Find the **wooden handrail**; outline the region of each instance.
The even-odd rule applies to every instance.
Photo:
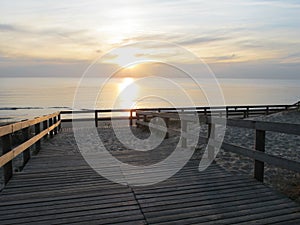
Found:
[[[49,115],[47,115],[33,119],[19,122],[0,127],[0,136],[2,140],[2,154],[0,157],[0,167],[3,167],[4,181],[5,185],[9,181],[13,174],[13,170],[12,161],[15,157],[23,153],[23,163],[22,167],[24,167],[27,162],[30,158],[30,147],[34,145],[37,153],[41,147],[41,139],[49,133],[51,137],[58,132],[61,122],[60,112],[56,112]],[[11,137],[13,133],[18,131],[22,131],[23,139],[23,143],[20,144],[12,149]],[[29,130],[30,126],[34,128],[34,136],[30,138],[29,135]],[[40,129],[42,124],[42,130]]]
[[[254,129],[256,131],[255,140],[255,150],[229,144],[224,142],[220,143],[213,139],[208,143],[209,137],[212,133],[208,130],[208,137],[198,136],[199,134],[193,134],[197,135],[200,141],[208,144],[209,150],[208,154],[210,157],[214,155],[214,146],[221,146],[225,151],[229,151],[255,159],[254,172],[254,176],[258,181],[263,181],[264,173],[264,163],[266,163],[290,170],[300,172],[300,162],[287,159],[272,155],[264,152],[265,150],[265,132],[269,131],[296,135],[300,135],[300,124],[296,124],[272,122],[259,121],[247,120],[229,119],[206,116],[200,116],[198,120],[202,123],[208,124],[209,130],[213,130],[212,126],[219,124],[225,124],[228,126],[250,129]],[[150,126],[146,116],[156,117],[160,117],[164,119],[171,119],[180,120],[185,123],[189,122],[194,123],[196,118],[185,116],[180,117],[178,113],[143,112],[137,111],[139,113],[138,118],[143,115],[143,121],[137,121],[138,124],[144,126]],[[174,129],[167,126],[167,135],[170,131],[177,132],[182,132],[182,147],[186,146],[187,132],[182,130]],[[156,127],[152,125],[152,127],[162,131],[166,129],[159,126]]]
[[[0,159],[0,167],[1,167],[13,159],[21,153],[25,151],[26,149],[30,147],[42,138],[48,133],[53,130],[60,125],[61,121],[58,121],[58,122],[54,124],[50,127],[44,130],[37,135],[19,145],[7,153],[1,156]]]
[[[203,115],[207,116],[212,115],[226,115],[226,118],[240,116],[244,118],[254,115],[268,114],[281,111],[288,109],[299,109],[300,106],[296,103],[291,105],[247,105],[225,106],[212,106],[190,107],[183,107],[173,108],[169,107],[147,108],[123,109],[97,109],[93,110],[89,109],[85,110],[61,111],[61,115],[74,114],[80,114],[93,113],[94,115],[95,126],[98,127],[98,121],[106,120],[119,119],[124,119],[129,120],[129,124],[133,126],[133,119],[139,119],[138,113],[145,112],[176,112],[181,111],[181,113],[185,113],[196,112]],[[114,113],[116,112],[128,112],[129,114],[128,116],[120,117],[99,116],[99,113]],[[73,120],[69,118],[70,119],[62,119],[62,122],[69,122]],[[79,119],[74,120],[91,120],[89,119],[77,118]],[[135,112],[137,116],[133,115]]]
[[[61,112],[58,112],[51,114],[33,119],[24,121],[18,122],[11,124],[3,126],[0,127],[0,137],[1,137],[7,134],[13,133],[15,132],[23,129],[34,125],[42,122],[49,119],[59,115],[60,113]]]

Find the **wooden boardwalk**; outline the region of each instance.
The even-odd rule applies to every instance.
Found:
[[[242,176],[234,175],[224,170],[217,165],[212,165],[204,172],[198,172],[199,160],[193,159],[178,173],[173,177],[156,185],[145,187],[131,187],[113,183],[100,176],[89,167],[78,152],[72,133],[65,131],[46,142],[38,155],[33,156],[22,172],[16,173],[0,194],[0,224],[120,224],[208,224],[300,224],[300,206],[286,197],[258,182]],[[115,152],[120,158],[128,156],[126,151]]]

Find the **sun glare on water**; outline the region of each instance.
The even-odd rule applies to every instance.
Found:
[[[123,78],[121,83],[119,84],[118,88],[119,93],[118,94],[119,104],[121,108],[130,108],[134,107],[135,104],[138,96],[138,86],[133,82],[136,81],[132,78],[128,77],[124,78]]]

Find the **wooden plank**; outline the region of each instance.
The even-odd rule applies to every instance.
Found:
[[[226,143],[222,143],[222,144],[221,148],[227,151],[233,152],[254,159],[273,165],[286,169],[291,170],[298,172],[300,172],[300,162],[290,160],[266,153],[261,152],[250,149],[245,148]]]
[[[282,123],[269,122],[257,121],[255,125],[255,127],[256,129],[261,130],[277,132],[289,134],[300,135],[300,124]]]
[[[226,125],[229,126],[244,128],[261,130],[268,131],[284,133],[289,134],[300,135],[300,124],[281,123],[273,122],[255,121],[249,120],[231,119],[227,119],[226,121]],[[219,124],[223,124],[225,123],[225,119],[221,118],[214,118],[214,123]],[[210,123],[211,119],[209,116],[207,119],[207,123]]]
[[[259,182],[240,175],[234,175],[222,169],[217,164],[211,165],[206,171],[198,172],[199,160],[191,160],[174,176],[160,183],[145,187],[133,187],[113,183],[97,174],[93,169],[89,167],[79,153],[72,132],[59,135],[52,142],[46,142],[40,154],[32,158],[23,171],[17,174],[0,194],[0,212],[1,224],[100,224],[201,224],[229,224],[249,222],[254,223],[258,221],[264,223],[282,221],[285,225],[300,219],[299,206],[287,198],[278,194]],[[128,158],[132,153],[136,161],[135,152],[125,150],[113,153],[121,160]],[[143,170],[131,175],[138,177],[143,176]],[[157,155],[149,155],[147,161],[155,159]],[[161,170],[151,176],[160,176]],[[110,164],[100,166],[102,167],[111,168]]]

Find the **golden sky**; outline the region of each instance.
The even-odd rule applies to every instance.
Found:
[[[159,41],[173,43],[190,51],[214,67],[216,71],[222,71],[231,66],[231,72],[240,73],[244,70],[249,74],[256,72],[256,68],[263,68],[259,73],[279,74],[277,70],[280,66],[282,75],[294,75],[299,68],[300,60],[300,2],[291,0],[284,1],[240,0],[217,1],[185,0],[140,0],[124,1],[116,0],[106,1],[92,0],[88,1],[78,0],[40,0],[2,0],[0,10],[0,76],[22,74],[30,75],[31,72],[49,75],[57,71],[70,75],[76,67],[83,70],[84,66],[104,54],[123,45],[143,41]],[[147,59],[163,60],[172,56],[172,60],[180,62],[182,59],[168,48],[158,51],[153,48],[134,48],[126,53],[125,61],[131,62]],[[121,65],[124,61],[124,55],[112,55],[107,63]]]

